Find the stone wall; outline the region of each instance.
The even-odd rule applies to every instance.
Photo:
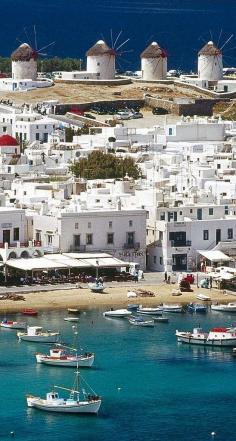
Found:
[[[144,99],[140,100],[136,99],[120,99],[116,100],[112,100],[106,101],[108,100],[98,101],[92,101],[84,103],[61,104],[59,104],[55,105],[55,113],[58,114],[64,114],[70,111],[72,107],[76,107],[82,111],[88,111],[93,107],[97,105],[98,106],[103,106],[107,108],[108,109],[114,109],[114,108],[118,110],[122,108],[128,107],[129,108],[140,106],[141,107],[144,105],[145,101]]]

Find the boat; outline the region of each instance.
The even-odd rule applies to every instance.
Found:
[[[77,317],[66,317],[65,316],[64,321],[73,322],[78,322],[79,320],[79,318]]]
[[[80,311],[78,309],[74,308],[68,308],[67,310],[69,314],[80,314]]]
[[[30,316],[37,316],[38,314],[39,313],[35,310],[31,308],[27,308],[23,310],[22,313],[22,314]]]
[[[17,332],[17,337],[18,335],[19,340],[29,341],[31,342],[52,343],[56,343],[58,340],[59,334],[60,336],[59,332],[45,331],[44,331],[42,327],[37,326],[33,326],[31,327],[27,327],[27,332]]]
[[[236,356],[236,346],[234,349],[233,347],[232,354],[235,358]]]
[[[36,353],[36,357],[37,363],[45,364],[50,366],[71,367],[91,367],[94,362],[95,357],[93,353],[87,353],[79,354],[75,353],[73,354],[70,352],[74,352],[77,350],[73,348],[68,348],[62,345],[57,345],[57,347],[50,349],[49,355],[40,353]]]
[[[163,311],[163,312],[168,313],[179,313],[183,312],[183,308],[181,304],[164,304],[162,305]]]
[[[166,317],[154,317],[154,321],[156,322],[167,323],[169,322],[169,319]]]
[[[6,319],[4,319],[0,324],[1,327],[9,329],[18,329],[16,330],[22,329],[26,329],[27,327],[27,326],[26,322],[11,321]]]
[[[77,368],[75,375],[75,380],[72,388],[70,388],[59,386],[54,386],[52,391],[48,392],[45,399],[37,396],[27,395],[27,403],[28,407],[46,411],[51,412],[65,413],[76,414],[97,414],[101,405],[101,398],[93,392],[91,388],[91,393],[87,393],[85,389],[79,390],[79,382],[80,374]],[[63,390],[69,392],[69,398],[60,398],[59,394],[57,391],[58,389]],[[80,395],[84,395],[82,399],[80,399]]]
[[[97,293],[101,293],[103,292],[105,288],[103,283],[99,282],[94,282],[96,283],[89,283],[88,286],[92,292]]]
[[[139,307],[139,305],[137,304],[128,304],[127,306],[127,310],[130,311],[136,312]]]
[[[227,346],[235,346],[236,342],[236,328],[227,328],[222,327],[218,328],[212,328],[209,332],[205,332],[200,328],[194,328],[192,332],[184,332],[176,330],[177,341],[183,343],[194,344],[208,346],[218,346],[222,347]]]
[[[155,315],[162,315],[163,309],[162,311],[162,307],[154,307],[156,308],[148,307],[144,307],[141,305],[140,304],[138,310],[137,308],[137,312],[138,314]]]
[[[236,303],[230,303],[226,304],[215,304],[211,305],[211,310],[215,311],[228,312],[236,312]]]
[[[196,295],[196,297],[198,300],[207,301],[211,301],[211,298],[208,296],[200,293]]]
[[[124,318],[129,316],[133,313],[132,312],[127,310],[128,309],[120,309],[116,310],[110,309],[112,310],[103,312],[103,316],[105,317],[120,318]]]
[[[191,303],[187,306],[187,310],[192,313],[206,313],[207,311],[207,306],[202,304],[196,303]]]
[[[142,317],[136,316],[137,317],[130,316],[132,317],[128,318],[129,323],[135,326],[146,327],[153,327],[154,325],[154,320],[152,319],[147,319],[147,320]]]

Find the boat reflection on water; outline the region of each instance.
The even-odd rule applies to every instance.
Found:
[[[178,343],[178,347],[192,354],[192,355],[194,359],[207,358],[220,361],[228,361],[232,362],[233,361],[232,352],[232,348],[230,347],[217,347],[219,346],[213,347],[205,346],[183,345],[182,343]]]

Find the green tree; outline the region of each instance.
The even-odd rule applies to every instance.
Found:
[[[105,154],[99,151],[94,151],[88,155],[88,158],[83,158],[73,164],[70,168],[71,172],[77,177],[82,177],[88,179],[119,179],[125,177],[126,173],[130,177],[137,179],[141,176],[141,171],[132,158],[119,158],[114,155],[110,153]]]

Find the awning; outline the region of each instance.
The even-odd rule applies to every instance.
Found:
[[[231,261],[232,259],[232,258],[228,256],[221,251],[217,250],[212,250],[208,251],[202,250],[197,250],[198,253],[204,257],[212,262],[216,262]]]
[[[35,258],[25,258],[11,259],[6,262],[7,266],[21,270],[28,271],[37,270],[58,269],[68,269],[68,265],[66,265],[63,263],[52,261],[44,257],[37,257]]]
[[[90,264],[80,259],[75,259],[62,254],[49,254],[44,256],[45,258],[51,261],[56,265],[61,263],[65,265],[69,268],[86,268],[91,266]]]
[[[93,253],[64,253],[63,255],[71,258],[77,259],[84,262],[90,266],[99,268],[99,267],[103,268],[107,267],[107,268],[111,267],[115,268],[116,267],[126,267],[130,265],[129,263],[116,258],[106,253],[97,253],[99,254]]]

